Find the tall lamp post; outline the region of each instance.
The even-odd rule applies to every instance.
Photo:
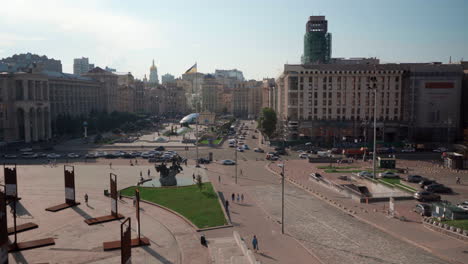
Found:
[[[375,67],[374,69],[374,76],[370,78],[371,83],[368,87],[369,89],[374,91],[374,103],[373,128],[373,177],[375,180],[376,176],[376,141],[377,137],[376,133],[377,107],[377,76],[376,78],[377,73]]]
[[[238,166],[237,152],[239,151],[237,151],[238,141],[236,136],[235,141],[235,149],[234,147],[235,155],[235,184],[237,184],[238,169],[237,165]]]
[[[284,233],[284,190],[285,172],[285,166],[284,161],[280,164],[278,164],[278,167],[281,167],[282,171],[281,173],[282,179],[282,206],[281,213],[282,211],[281,220],[281,231],[283,235]]]

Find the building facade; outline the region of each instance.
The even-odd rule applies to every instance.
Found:
[[[460,103],[462,80],[462,71],[459,65],[420,64],[339,65],[335,64],[299,65],[285,65],[284,73],[277,79],[276,108],[279,120],[290,139],[296,139],[300,136],[306,136],[317,139],[327,139],[349,137],[362,141],[369,141],[372,137],[374,110],[374,91],[369,88],[375,83],[371,80],[376,77],[377,97],[376,111],[378,140],[389,142],[401,141],[406,139],[414,142],[425,141],[451,142],[459,137]]]
[[[202,99],[201,98],[202,111],[207,111],[215,113],[220,113],[222,110],[222,97],[223,87],[221,83],[216,79],[214,75],[208,74],[204,76],[202,85],[202,89],[201,93]]]
[[[328,33],[328,22],[325,18],[325,16],[310,16],[309,20],[306,24],[306,32],[304,38],[304,52],[302,58],[302,64],[306,64],[329,63],[331,56],[331,33]]]
[[[118,77],[116,74],[104,70],[99,67],[97,67],[82,75],[102,83],[102,88],[99,94],[99,102],[102,106],[102,109],[107,112],[110,113],[114,111],[118,111]]]
[[[161,80],[163,85],[169,83],[174,83],[175,81],[175,77],[172,75],[168,73],[165,74],[161,76]]]
[[[76,58],[74,59],[73,68],[73,74],[77,75],[81,75],[86,73],[92,69],[94,68],[94,64],[90,64],[88,58],[83,57],[81,58]]]
[[[222,70],[216,69],[214,75],[217,79],[231,79],[229,78],[235,79],[238,81],[243,81],[245,80],[242,71],[236,69],[228,70]]]
[[[52,134],[49,99],[49,84],[48,80],[44,75],[32,73],[0,73],[0,142],[10,142],[23,141],[28,143],[51,139]]]

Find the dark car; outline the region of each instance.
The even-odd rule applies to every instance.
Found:
[[[420,187],[423,188],[428,185],[434,184],[437,183],[435,180],[423,179],[423,180],[419,182]]]
[[[198,163],[201,164],[209,164],[210,162],[210,160],[208,159],[203,158],[199,158]]]
[[[416,183],[418,183],[425,179],[425,178],[419,175],[409,175],[406,177],[406,181]]]
[[[415,212],[421,215],[422,216],[431,216],[432,214],[432,206],[428,204],[417,204],[413,210]]]
[[[275,154],[276,156],[283,155],[287,155],[287,153],[285,149],[278,149],[280,150],[276,150]]]
[[[441,198],[440,195],[431,192],[425,191],[419,191],[421,192],[417,192],[414,194],[414,198],[419,201],[440,201]]]
[[[159,147],[155,148],[156,151],[165,151],[165,147],[161,146],[157,146]]]
[[[441,184],[430,184],[432,185],[427,185],[423,188],[427,191],[437,193],[451,193],[453,192],[452,189]]]

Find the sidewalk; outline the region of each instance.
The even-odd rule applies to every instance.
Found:
[[[235,185],[233,177],[233,167],[213,164],[208,166],[207,173],[212,183],[219,192],[223,192],[225,198],[229,200],[229,209],[232,223],[234,226],[234,230],[237,230],[245,241],[250,250],[252,247],[252,238],[255,234],[259,241],[259,250],[255,255],[257,259],[263,263],[305,263],[309,264],[322,263],[293,238],[287,235],[281,235],[281,225],[271,219],[257,203],[252,196],[247,193],[243,187],[247,185],[248,180],[238,177],[238,185]],[[232,236],[232,228],[207,231],[206,233],[208,239],[221,237]],[[244,194],[244,203],[232,202],[231,197],[232,193]],[[221,176],[221,183],[217,181],[220,174]],[[245,172],[247,168],[242,168]],[[276,183],[274,178],[272,182]]]
[[[397,219],[388,217],[384,212],[384,205],[388,207],[388,203],[366,204],[360,204],[341,194],[331,190],[311,180],[308,174],[311,172],[306,165],[302,166],[296,163],[298,161],[285,161],[285,173],[287,180],[299,187],[307,190],[311,193],[333,205],[340,203],[341,207],[337,206],[339,208],[353,211],[352,215],[360,220],[365,222],[391,235],[421,248],[443,259],[452,263],[467,263],[467,256],[466,252],[468,244],[461,241],[427,229],[419,221],[403,222]],[[271,163],[266,166],[270,171],[274,171],[279,176],[280,169],[275,163]],[[397,212],[408,206],[403,202],[396,202],[395,209]]]

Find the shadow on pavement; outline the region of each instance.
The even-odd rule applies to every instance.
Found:
[[[20,201],[17,201],[16,204],[16,213],[18,217],[22,217],[27,216],[31,218],[32,218],[32,216],[29,212],[22,204]],[[12,211],[13,210],[13,206],[15,203],[13,202],[9,204],[9,205]]]
[[[87,219],[93,218],[92,217],[80,208],[76,206],[72,207],[71,208],[86,220]]]
[[[140,247],[149,254],[157,259],[162,263],[167,264],[171,264],[174,263],[168,260],[164,257],[155,251],[151,248],[147,246],[143,246],[145,247]]]
[[[273,257],[269,256],[264,253],[259,253],[260,256],[270,259],[275,260],[277,260]]]

